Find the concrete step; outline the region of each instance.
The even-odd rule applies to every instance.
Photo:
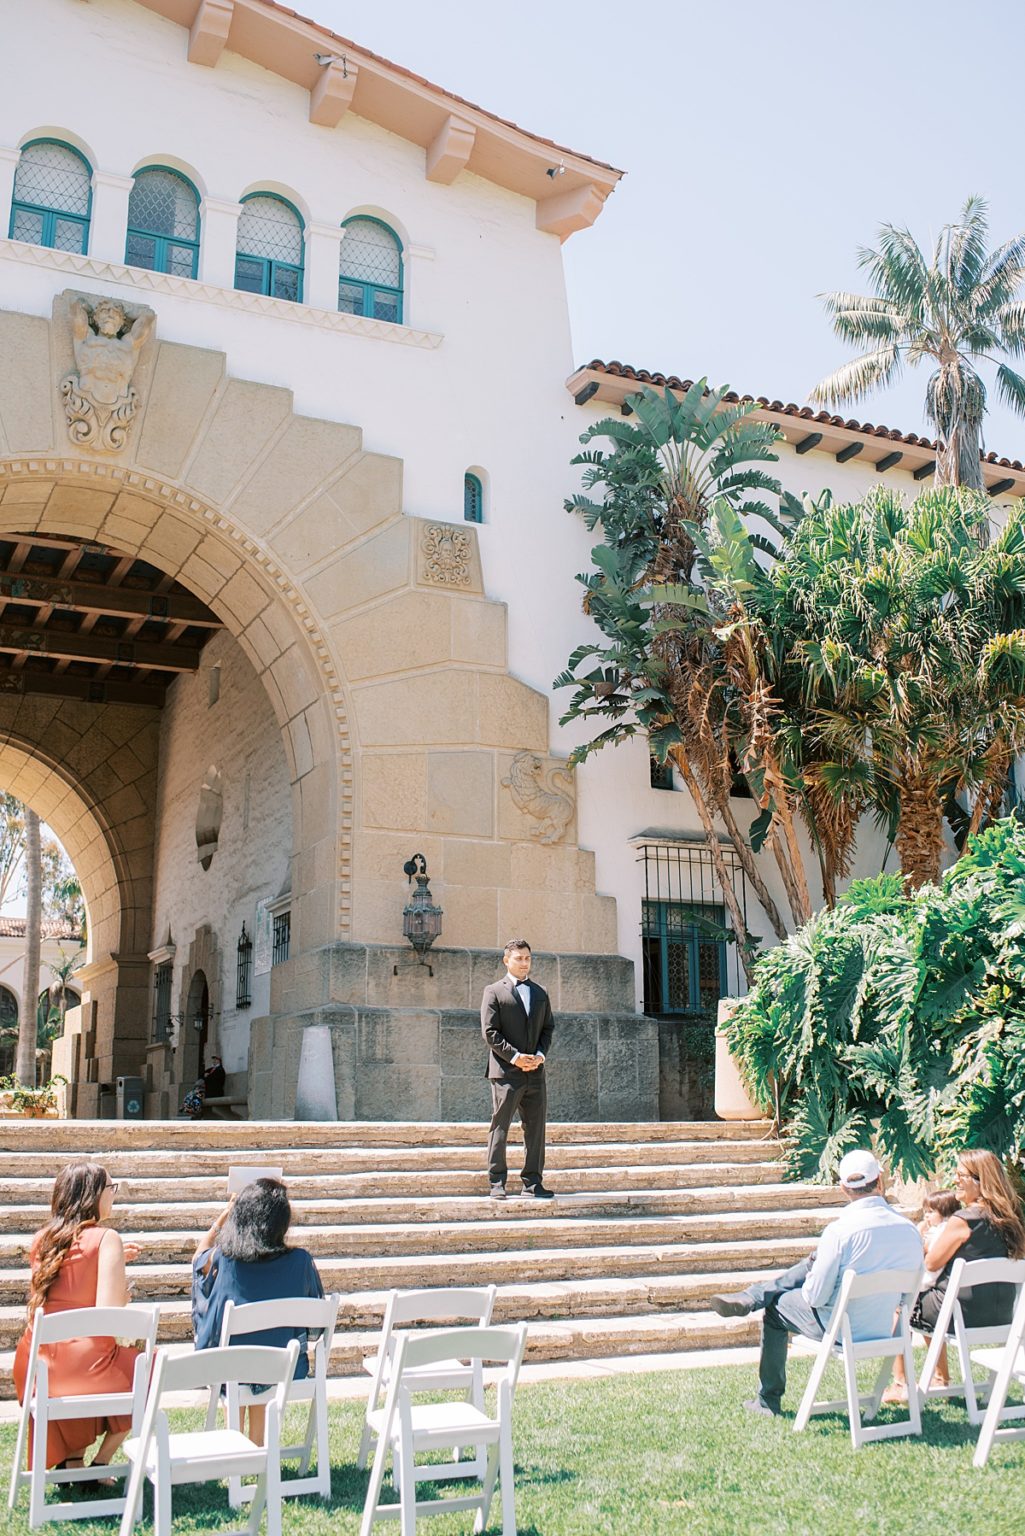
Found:
[[[466,1197],[329,1199],[292,1200],[292,1229],[357,1227],[368,1224],[398,1227],[449,1226],[457,1223],[554,1221],[570,1218],[581,1221],[697,1215],[728,1210],[754,1213],[775,1210],[783,1203],[792,1208],[836,1207],[843,1200],[835,1189],[786,1184],[709,1186],[675,1191],[646,1190],[589,1192],[565,1191],[561,1181],[553,1181],[557,1199],[544,1203],[520,1196],[499,1204],[486,1194]],[[223,1209],[223,1200],[173,1203],[166,1199],[156,1203],[136,1203],[115,1212],[112,1223],[117,1229],[134,1234],[182,1231],[199,1237]],[[49,1216],[47,1207],[24,1205],[0,1210],[0,1235],[20,1237],[22,1249]],[[6,1248],[0,1239],[0,1264]],[[425,1241],[420,1231],[416,1241]]]
[[[432,1254],[456,1254],[464,1252],[501,1252],[512,1246],[533,1251],[554,1247],[586,1249],[595,1244],[622,1246],[711,1242],[730,1237],[736,1240],[784,1235],[817,1235],[836,1210],[814,1199],[805,1208],[726,1211],[716,1208],[689,1215],[640,1215],[611,1218],[567,1217],[559,1201],[540,1207],[531,1201],[524,1216],[492,1215],[495,1206],[488,1201],[488,1211],[480,1220],[432,1221],[427,1238],[422,1221],[302,1226],[302,1245],[317,1259],[385,1254],[410,1256],[422,1253],[427,1246]],[[194,1226],[191,1230],[123,1230],[124,1238],[140,1245],[140,1265],[189,1262],[203,1230]],[[27,1263],[29,1236],[0,1235],[0,1270]]]
[[[574,1192],[597,1194],[711,1187],[749,1187],[780,1183],[783,1171],[781,1163],[701,1163],[690,1165],[648,1165],[557,1168],[550,1183]],[[292,1202],[327,1199],[484,1197],[490,1185],[485,1171],[464,1169],[438,1170],[426,1166],[416,1171],[368,1173],[327,1173],[286,1177]],[[161,1203],[165,1197],[192,1204],[223,1203],[226,1191],[225,1175],[176,1177],[170,1189],[166,1177],[120,1177],[116,1209]],[[37,1221],[39,1211],[48,1212],[53,1180],[46,1177],[0,1177],[0,1231],[27,1230],[28,1223]],[[25,1227],[10,1225],[17,1215],[5,1206],[25,1211]],[[119,1176],[108,1157],[103,1163],[115,1178]],[[510,1178],[510,1193],[514,1193],[519,1180]]]
[[[756,1343],[760,1332],[757,1318],[724,1319],[712,1312],[685,1312],[586,1320],[532,1321],[528,1326],[526,1359],[533,1362],[743,1346]],[[329,1367],[331,1376],[361,1376],[370,1384],[362,1362],[377,1348],[376,1332],[336,1334]],[[0,1353],[0,1397],[13,1397],[13,1350]]]
[[[611,1318],[621,1316],[707,1310],[712,1294],[736,1291],[778,1273],[778,1267],[719,1272],[673,1275],[651,1275],[619,1279],[590,1279],[502,1285],[496,1297],[493,1321],[504,1324],[522,1321]],[[374,1333],[381,1326],[389,1292],[378,1290],[343,1294],[339,1312],[338,1331]],[[160,1302],[159,1342],[189,1342],[192,1338],[191,1306],[186,1299],[173,1299]],[[25,1326],[24,1306],[0,1307],[0,1350],[14,1348]]]
[[[486,1140],[487,1122],[297,1122],[251,1121],[246,1122],[17,1120],[0,1122],[0,1151],[76,1151],[93,1153],[123,1149],[190,1150],[297,1148],[483,1146]],[[652,1143],[681,1140],[747,1142],[768,1139],[769,1122],[698,1121],[694,1122],[631,1122],[627,1123],[553,1122],[548,1125],[548,1145],[559,1146],[609,1142]]]
[[[51,1181],[63,1166],[84,1158],[101,1160],[114,1179],[151,1177],[175,1180],[226,1177],[229,1168],[240,1163],[279,1166],[287,1179],[303,1176],[438,1171],[479,1174],[485,1165],[486,1134],[472,1146],[387,1148],[289,1149],[258,1147],[236,1150],[186,1150],[172,1153],[149,1149],[109,1150],[100,1142],[76,1152],[0,1151],[0,1179],[29,1177]],[[546,1169],[574,1168],[698,1166],[704,1164],[758,1165],[780,1158],[781,1148],[776,1141],[681,1140],[645,1143],[620,1142],[582,1143],[547,1148]],[[520,1165],[520,1145],[511,1145],[511,1167]]]
[[[620,1245],[608,1229],[604,1244],[589,1246],[554,1246],[532,1249],[522,1244],[523,1226],[509,1233],[522,1245],[450,1253],[433,1245],[431,1253],[376,1250],[361,1255],[319,1255],[317,1265],[325,1290],[342,1293],[437,1286],[571,1282],[586,1279],[605,1280],[660,1275],[671,1277],[694,1272],[734,1272],[755,1265],[780,1271],[807,1255],[821,1229],[826,1214],[803,1213],[783,1223],[762,1217],[753,1231],[726,1224],[716,1236],[701,1236],[695,1227],[672,1243],[658,1240]],[[190,1295],[191,1262],[168,1260],[129,1267],[137,1301],[161,1300]],[[21,1267],[0,1270],[0,1306],[24,1306],[28,1288],[28,1269]]]

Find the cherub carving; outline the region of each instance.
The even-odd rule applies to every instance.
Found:
[[[119,452],[126,444],[129,426],[138,409],[139,397],[131,383],[140,351],[153,332],[156,317],[150,308],[142,308],[130,317],[124,306],[111,298],[100,298],[90,310],[82,298],[75,296],[70,299],[69,310],[77,371],[68,375],[61,384],[69,435],[74,444],[108,452]]]

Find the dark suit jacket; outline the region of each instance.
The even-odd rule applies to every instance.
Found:
[[[531,1076],[512,1064],[514,1054],[548,1054],[554,1028],[552,1012],[548,995],[542,987],[528,979],[531,1002],[529,1017],[524,1008],[517,991],[508,977],[485,988],[481,1008],[482,1035],[490,1048],[486,1074],[491,1080],[520,1081]],[[544,1065],[537,1070],[544,1072]]]

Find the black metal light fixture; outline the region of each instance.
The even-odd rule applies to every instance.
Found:
[[[251,1007],[251,982],[253,943],[247,932],[245,922],[243,922],[241,934],[237,946],[236,1009],[242,1009]]]
[[[411,944],[421,964],[426,964],[425,956],[432,944],[441,935],[443,910],[435,904],[429,887],[426,860],[423,854],[417,853],[402,867],[411,884],[415,878],[416,888],[403,910],[403,932]]]

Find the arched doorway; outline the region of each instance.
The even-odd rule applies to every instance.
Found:
[[[179,1049],[182,1055],[182,1070],[181,1083],[187,1088],[204,1074],[206,1062],[206,1053],[209,1037],[210,1015],[210,991],[206,974],[201,969],[192,974],[179,1035]]]

